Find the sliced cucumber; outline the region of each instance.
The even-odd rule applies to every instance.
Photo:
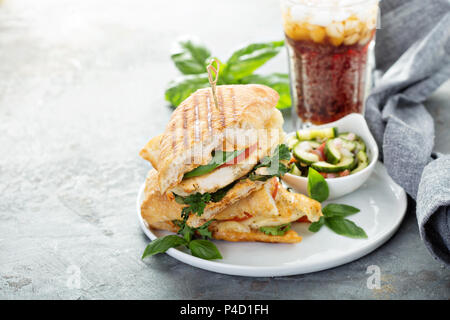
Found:
[[[334,173],[342,171],[353,168],[355,164],[356,163],[355,158],[351,157],[343,157],[340,162],[336,164],[331,164],[327,162],[323,161],[317,162],[312,164],[311,167],[315,169],[320,172],[330,173]]]
[[[312,141],[305,141],[308,142],[314,150],[315,149],[316,149],[320,147],[321,143],[320,143],[316,141],[310,140]]]
[[[328,139],[333,138],[337,136],[337,128],[335,127],[328,127],[330,128],[316,129],[306,129],[298,130],[297,133],[297,138],[300,140],[311,140],[317,138],[323,139],[327,138]]]
[[[357,137],[356,141],[355,139],[356,148],[361,151],[365,152],[366,150],[366,146],[362,139],[359,137]]]
[[[357,153],[356,157],[358,161],[357,167],[353,170],[352,169],[351,174],[355,173],[360,171],[368,166],[368,158],[365,152],[361,150]]]
[[[299,144],[297,144],[294,148],[293,153],[294,157],[301,162],[305,164],[310,165],[315,162],[317,162],[320,160],[318,155],[306,151],[299,146]]]
[[[356,142],[347,140],[343,138],[339,138],[342,140],[342,147],[346,148],[347,150],[352,151],[356,149],[357,144]]]
[[[356,135],[350,132],[343,132],[339,134],[338,137],[349,141],[354,141],[356,137]],[[349,137],[350,133],[351,134],[355,137],[351,138]]]
[[[302,172],[300,170],[295,164],[296,163],[292,163],[289,168],[289,172],[288,173],[299,176],[302,176]]]
[[[359,138],[359,136],[350,132],[339,133],[339,138],[341,138],[344,142],[344,148],[345,146],[348,150],[352,151],[356,149],[364,151],[366,151],[366,146],[364,142],[360,136]],[[355,135],[353,139],[349,139],[348,135],[350,134],[351,134]],[[354,147],[350,145],[350,144],[354,144]],[[349,144],[346,143],[349,142]]]
[[[332,164],[336,164],[340,161],[341,157],[342,157],[340,152],[336,147],[334,143],[334,139],[330,139],[326,142],[325,146],[325,150],[324,148],[325,155],[327,162],[328,162]]]
[[[287,143],[289,149],[292,150],[294,147],[299,141],[296,137],[297,136],[292,136],[288,138],[286,143]]]

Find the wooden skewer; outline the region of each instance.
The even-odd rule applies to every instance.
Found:
[[[214,102],[216,109],[219,110],[219,107],[217,99],[216,90],[216,86],[218,79],[220,67],[220,63],[218,59],[214,58],[211,62],[207,67],[208,76],[209,82],[211,86]],[[212,65],[215,61],[217,67],[216,68]],[[215,76],[214,81],[213,78],[213,71]]]

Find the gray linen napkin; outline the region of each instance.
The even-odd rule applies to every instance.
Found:
[[[381,76],[375,80],[375,87],[367,99],[365,117],[381,151],[381,157],[391,177],[413,198],[417,201],[416,213],[421,237],[434,257],[450,265],[450,155],[436,155],[432,153],[434,142],[434,124],[433,119],[422,104],[431,93],[450,77],[450,0],[383,0],[380,5],[381,9],[381,29],[377,30],[376,48],[377,74]]]

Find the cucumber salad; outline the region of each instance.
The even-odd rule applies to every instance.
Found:
[[[325,178],[335,178],[349,175],[360,171],[368,166],[369,160],[366,151],[366,145],[362,138],[351,132],[338,133],[337,127],[331,127],[320,129],[305,129],[297,131],[296,136],[290,137],[287,143],[289,148],[293,155],[289,167],[289,173],[300,176],[306,177],[308,172],[308,167],[312,167],[321,174]]]

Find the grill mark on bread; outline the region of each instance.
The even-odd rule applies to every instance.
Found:
[[[218,97],[218,101],[220,112],[220,121],[223,129],[226,125],[226,118],[224,110],[224,101],[222,93],[222,89],[221,91],[218,87],[217,89]]]
[[[187,107],[182,109],[182,118],[183,124],[182,122],[183,130],[183,136],[184,140],[183,142],[185,147],[187,148],[188,146],[188,136],[189,134],[187,130],[187,111],[192,109]]]
[[[200,132],[199,124],[200,126],[199,119],[199,111],[198,100],[197,95],[194,95],[193,102],[194,100],[194,113],[195,117],[194,128],[194,138],[196,142],[200,141],[199,130]]]
[[[172,148],[174,155],[177,146],[176,141],[176,133],[175,129],[176,125],[176,121],[172,121],[172,123],[170,129],[171,134],[172,138]]]
[[[235,99],[234,90],[233,88],[230,88],[230,92],[232,105],[232,111],[233,121],[237,121],[236,107],[236,103]]]
[[[211,103],[210,99],[209,94],[206,96],[207,110],[207,118],[208,130],[210,134],[211,138],[213,135],[212,116],[211,107]]]

